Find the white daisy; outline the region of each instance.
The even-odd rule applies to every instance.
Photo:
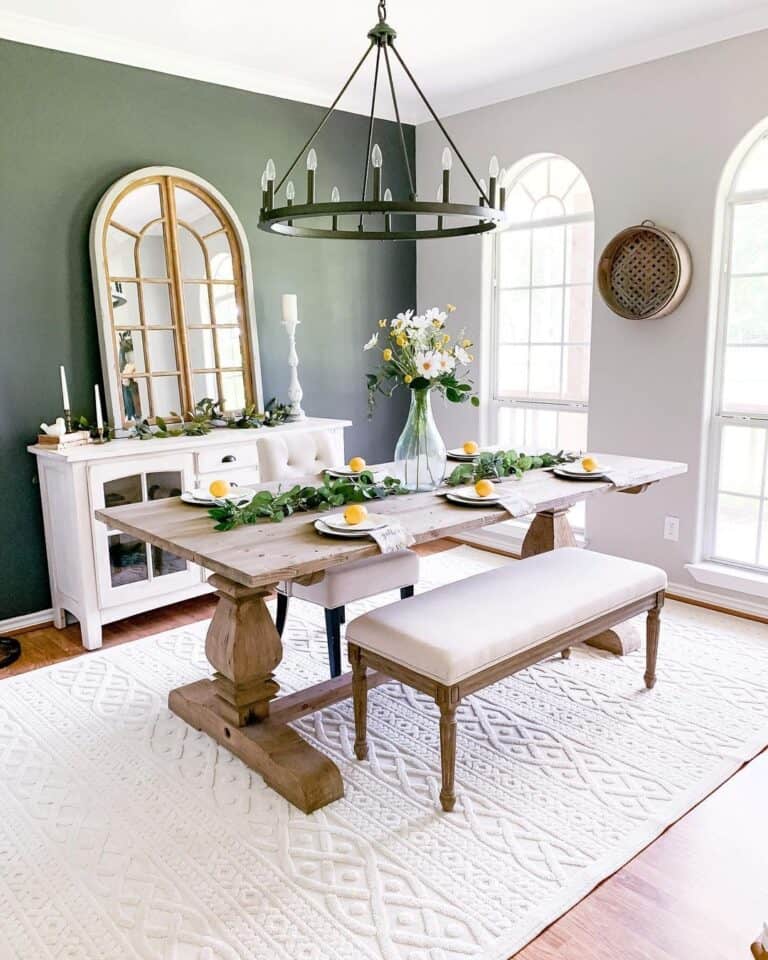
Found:
[[[439,355],[434,351],[416,353],[414,360],[418,375],[427,379],[432,379],[440,375],[439,360]]]
[[[440,373],[449,373],[453,371],[455,367],[455,359],[449,352],[440,352],[438,355],[438,364]]]
[[[408,326],[414,313],[414,309],[409,309],[405,311],[398,313],[395,318],[391,321],[391,325],[394,330],[399,331]]]
[[[470,356],[466,350],[462,346],[457,345],[454,349],[454,356],[457,361],[468,366],[471,362]]]
[[[425,319],[428,324],[433,324],[437,326],[442,326],[445,322],[446,318],[446,314],[438,308],[435,307],[428,309],[425,315]]]
[[[416,315],[411,320],[410,325],[414,330],[421,331],[426,329],[431,326],[431,320],[425,315]]]
[[[378,341],[378,331],[371,336],[368,342],[364,345],[363,350],[366,351],[371,349],[375,347]]]

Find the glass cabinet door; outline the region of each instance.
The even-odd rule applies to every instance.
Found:
[[[200,568],[159,547],[147,544],[129,534],[110,529],[98,521],[94,521],[95,552],[101,605],[106,606],[130,601],[144,596],[167,592],[201,582]],[[143,458],[123,463],[95,465],[90,468],[89,486],[94,510],[102,506],[113,507],[178,497],[183,490],[192,486],[193,473],[192,454],[185,454],[180,456]]]

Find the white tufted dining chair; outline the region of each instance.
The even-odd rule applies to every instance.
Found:
[[[285,626],[290,596],[320,605],[324,608],[330,672],[332,677],[340,676],[341,670],[341,653],[340,648],[341,626],[345,621],[345,609],[347,604],[398,588],[402,599],[412,596],[419,577],[419,557],[411,549],[340,565],[327,570],[321,582],[306,586],[287,581],[278,584],[276,626],[281,637]],[[344,464],[340,435],[329,430],[292,435],[287,433],[257,439],[260,480],[266,482],[286,480],[318,473],[327,468],[337,468]]]

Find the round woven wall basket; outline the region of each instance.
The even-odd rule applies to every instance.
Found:
[[[597,274],[599,290],[608,307],[619,316],[632,319],[652,319],[662,317],[676,309],[687,293],[691,277],[691,257],[687,246],[677,234],[657,226],[651,221],[645,221],[641,224],[623,230],[610,241],[600,257]]]

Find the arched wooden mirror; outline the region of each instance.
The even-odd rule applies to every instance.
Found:
[[[107,389],[110,419],[118,426],[189,411],[204,398],[220,400],[225,411],[240,411],[248,404],[263,405],[249,250],[244,230],[232,207],[214,187],[190,172],[174,168],[156,167],[135,171],[113,185],[99,203],[91,226],[91,254],[104,378]]]

